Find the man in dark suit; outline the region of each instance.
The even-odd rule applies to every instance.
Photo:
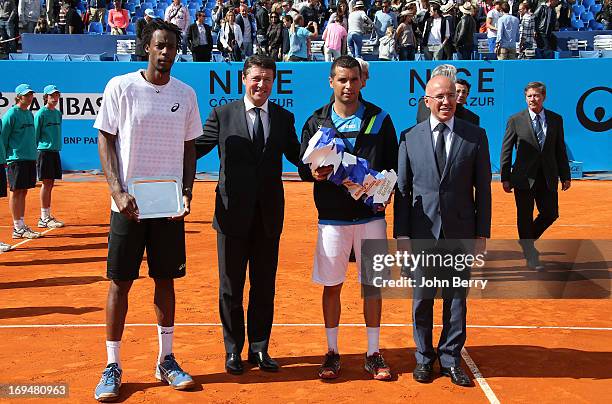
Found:
[[[533,242],[558,218],[558,180],[561,179],[563,192],[571,187],[569,164],[564,139],[563,121],[561,116],[542,107],[546,96],[546,86],[540,82],[530,82],[525,89],[525,95],[528,108],[510,117],[508,121],[501,152],[501,179],[504,191],[510,193],[513,187],[517,209],[517,223],[520,243],[526,258],[528,267],[535,269],[541,269],[538,252]],[[534,201],[538,208],[538,216],[533,220]],[[517,150],[514,165],[512,161],[513,148]]]
[[[400,139],[398,162],[398,190],[395,195],[394,237],[427,240],[456,239],[483,239],[490,237],[491,211],[491,172],[487,136],[483,129],[455,117],[456,101],[455,83],[450,77],[435,76],[427,83],[425,101],[431,112],[429,119],[402,133]],[[433,298],[415,296],[413,302],[413,333],[417,348],[416,353],[417,365],[413,372],[414,379],[419,382],[429,382],[433,380],[433,364],[437,357],[440,362],[442,375],[451,377],[452,383],[466,387],[472,383],[461,367],[461,351],[466,339],[466,297],[445,297],[443,303],[443,328],[436,354],[432,344],[433,312]],[[484,240],[477,243],[482,248]]]
[[[248,360],[266,371],[277,371],[279,366],[267,353],[273,318],[275,287],[279,243],[284,217],[284,193],[282,179],[283,153],[291,163],[298,165],[300,146],[295,130],[293,114],[268,100],[274,82],[276,70],[275,62],[267,56],[255,55],[245,61],[243,72],[245,98],[213,109],[205,123],[202,136],[196,141],[197,153],[199,158],[218,146],[220,161],[219,183],[217,187],[213,226],[217,231],[219,274],[219,309],[223,328],[226,356],[226,371],[240,375],[243,371],[241,357],[245,336],[243,297],[247,263],[249,267],[250,290],[247,319],[249,348]]]
[[[204,23],[205,13],[199,10],[196,14],[196,22],[190,25],[187,32],[187,43],[193,55],[193,60],[197,62],[210,62],[211,60],[213,41],[210,26]]]
[[[549,53],[557,50],[557,38],[552,32],[556,30],[557,20],[556,8],[558,4],[558,0],[547,0],[547,2],[539,6],[534,12],[533,16],[535,23],[535,37],[538,48]]]
[[[456,74],[457,70],[453,65],[444,64],[436,67],[432,72],[431,76],[432,78],[439,75],[451,78],[451,80],[455,81],[463,86],[467,83],[468,94],[465,95],[457,93],[455,116],[456,117],[478,126],[480,125],[480,120],[479,116],[463,106],[466,102],[470,87],[468,82],[461,79],[456,81]],[[417,106],[417,115],[416,119],[418,123],[428,120],[430,116],[430,110],[426,105],[425,98],[420,99]]]

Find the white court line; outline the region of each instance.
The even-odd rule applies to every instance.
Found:
[[[33,240],[37,240],[35,239],[26,239],[24,240],[11,246],[11,251],[20,246]],[[53,230],[55,230],[55,228],[50,228],[46,230],[42,232],[41,231],[41,236],[42,236]],[[6,253],[4,252],[0,252],[0,254]]]
[[[492,329],[545,329],[568,330],[608,331],[612,331],[612,327],[593,327],[571,326],[532,326],[510,325],[467,325],[467,328]],[[0,329],[40,328],[88,328],[105,327],[105,323],[95,323],[93,324],[33,324],[11,325],[0,325]],[[272,326],[279,327],[324,327],[324,323],[276,323]],[[217,327],[223,325],[220,323],[175,323],[175,326],[192,327]],[[158,324],[150,323],[127,323],[125,327],[156,327]],[[381,327],[410,327],[414,324],[408,323],[382,323]],[[345,327],[365,327],[364,323],[342,323],[338,326]],[[435,324],[434,327],[441,328],[441,324]]]
[[[479,370],[477,366],[465,348],[462,347],[461,354],[466,364],[474,376],[475,379],[491,404],[500,404],[499,400]]]

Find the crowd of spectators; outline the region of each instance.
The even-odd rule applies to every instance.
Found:
[[[101,24],[100,31],[118,35],[140,33],[144,24],[152,18],[162,18],[175,24],[183,31],[182,53],[192,52],[196,61],[209,61],[215,48],[228,60],[240,61],[256,52],[269,54],[277,60],[305,61],[313,59],[313,52],[321,52],[328,62],[344,54],[362,58],[365,44],[382,60],[413,60],[418,52],[427,60],[450,60],[455,53],[459,59],[472,59],[475,50],[474,33],[486,33],[488,52],[496,53],[501,60],[523,57],[536,48],[545,51],[556,50],[555,30],[572,29],[572,7],[582,0],[483,0],[325,0],[309,0],[298,2],[287,0],[216,0],[215,6],[206,4],[215,0],[173,0],[169,5],[163,0],[153,0],[151,4],[166,8],[159,12],[150,8],[139,14],[129,10],[120,0],[66,0],[29,0],[0,0],[0,39],[7,53],[15,51],[17,43],[9,39],[18,37],[18,32],[81,34],[93,31],[90,23]],[[605,29],[612,29],[612,0],[600,0],[592,17]],[[316,50],[311,44],[318,39]],[[142,49],[136,55],[143,58]],[[194,1],[199,8],[192,9]]]

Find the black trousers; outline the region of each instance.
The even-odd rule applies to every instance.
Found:
[[[210,47],[206,46],[196,46],[192,48],[193,59],[194,61],[199,62],[210,62],[211,60],[211,51]]]
[[[544,232],[559,216],[558,203],[558,194],[557,190],[551,190],[547,187],[545,178],[541,169],[532,188],[527,190],[514,189],[515,200],[517,209],[517,226],[520,239],[526,239],[537,240]],[[533,219],[534,206],[534,202],[538,210],[537,218]]]
[[[279,237],[269,237],[265,233],[260,209],[256,209],[256,213],[248,237],[244,238],[232,237],[217,232],[219,272],[219,310],[223,329],[225,349],[227,353],[241,353],[245,342],[245,330],[243,300],[243,292],[245,283],[247,264],[249,269],[249,279],[250,285],[247,315],[247,332],[249,344],[249,350],[254,352],[267,351],[273,320],[275,288],[275,281],[278,261]]]

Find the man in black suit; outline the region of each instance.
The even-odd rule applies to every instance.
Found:
[[[449,77],[435,76],[427,83],[425,101],[432,114],[428,119],[401,134],[398,158],[398,185],[394,203],[394,237],[398,239],[412,239],[410,243],[425,244],[424,240],[458,240],[481,239],[474,245],[479,246],[477,254],[481,253],[485,238],[490,237],[491,217],[491,169],[487,136],[483,129],[455,117],[456,94],[454,81]],[[465,294],[447,294],[448,288],[442,289],[443,303],[443,327],[436,354],[432,344],[434,296],[436,292],[435,288],[422,294],[415,290],[412,311],[417,364],[413,372],[413,377],[417,382],[425,383],[433,381],[433,364],[438,358],[441,368],[441,374],[450,377],[453,383],[462,386],[468,386],[472,383],[461,367],[461,351],[466,339],[466,303]]]
[[[213,109],[205,123],[202,136],[196,141],[198,159],[217,146],[220,160],[219,182],[217,187],[213,226],[217,231],[219,274],[219,308],[223,329],[226,354],[226,371],[240,375],[243,371],[241,356],[245,338],[244,311],[242,305],[247,263],[249,268],[250,292],[247,318],[249,347],[248,360],[266,371],[277,371],[279,366],[267,353],[273,318],[275,288],[279,243],[284,217],[284,193],[282,179],[283,153],[291,163],[298,165],[300,146],[295,130],[293,114],[268,100],[274,82],[276,70],[275,62],[267,56],[255,55],[245,61],[242,78],[245,90],[245,98]]]
[[[455,117],[464,120],[477,126],[480,126],[480,119],[478,115],[467,109],[463,106],[467,100],[467,95],[469,95],[469,84],[467,84],[468,94],[463,97],[457,94]],[[454,66],[447,64],[437,66],[432,72],[431,77],[432,78],[438,75],[448,77],[453,81],[460,82],[456,80],[456,74],[457,70]],[[418,123],[428,120],[430,116],[430,110],[426,105],[424,96],[419,102],[417,106],[417,115],[416,119]],[[461,83],[468,83],[464,80],[461,80]],[[464,102],[460,102],[461,99]]]
[[[571,187],[570,169],[564,141],[563,121],[561,116],[542,107],[546,96],[546,86],[540,82],[530,82],[524,90],[528,108],[510,117],[508,121],[501,152],[501,179],[504,191],[510,193],[513,187],[517,209],[517,223],[520,243],[530,268],[541,269],[538,252],[533,242],[558,218],[558,180],[561,179],[563,192]],[[534,200],[538,210],[538,216],[533,220]],[[512,161],[513,148],[517,150],[514,165]]]
[[[455,115],[458,118],[462,119],[475,125],[480,127],[480,117],[476,114],[470,110],[465,107],[468,99],[471,88],[469,82],[464,79],[457,79],[455,85],[457,97],[457,109]]]
[[[210,62],[211,60],[213,41],[211,31],[211,27],[204,23],[205,13],[199,10],[196,14],[196,22],[190,25],[187,32],[187,43],[193,55],[193,60],[197,62]]]

